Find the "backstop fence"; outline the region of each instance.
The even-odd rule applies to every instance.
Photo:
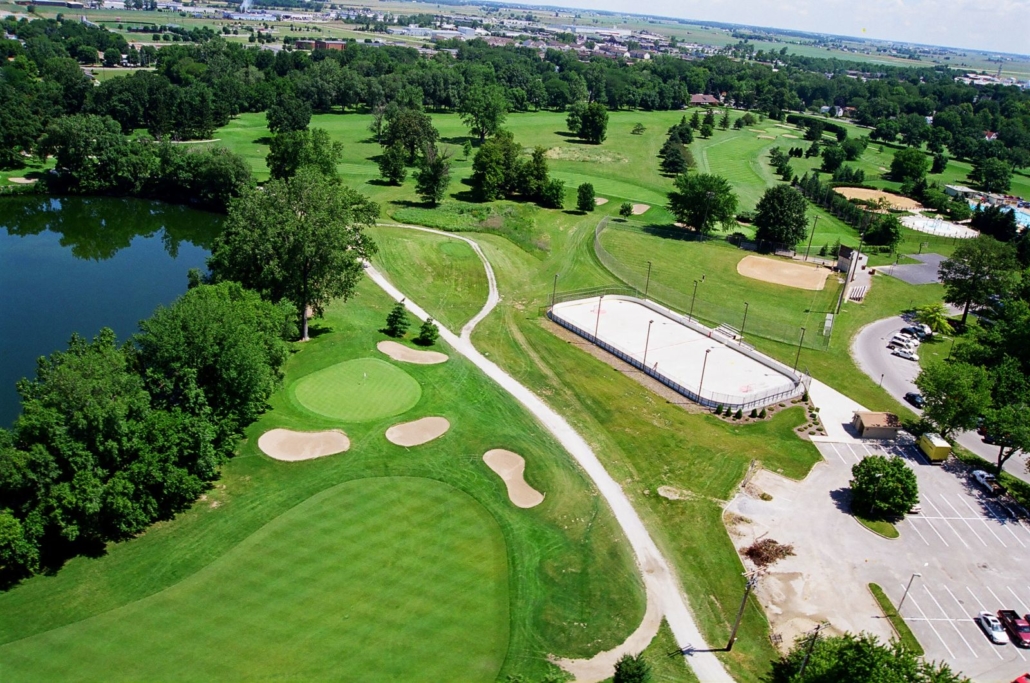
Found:
[[[677,288],[662,282],[663,274],[653,270],[649,273],[646,264],[629,264],[622,261],[605,249],[600,238],[609,225],[609,217],[604,217],[595,228],[593,247],[597,259],[612,275],[630,287],[632,295],[657,301],[674,310],[715,328],[722,327],[737,333],[744,322],[745,309],[743,305],[731,306],[695,295],[693,287]],[[745,335],[820,350],[828,348],[831,338],[834,317],[830,311],[811,312],[807,317],[791,320],[752,309],[747,312]],[[760,245],[746,243],[737,246],[754,249],[758,246],[765,246],[767,251],[780,251],[776,245]],[[618,230],[639,231],[639,228],[619,226]],[[726,239],[695,236],[687,239]],[[591,296],[580,293],[576,298]],[[591,295],[597,296],[600,291]]]

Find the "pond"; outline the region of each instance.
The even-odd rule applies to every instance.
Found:
[[[187,289],[187,271],[194,267],[203,268],[211,244],[221,227],[221,217],[176,205],[133,199],[105,198],[57,198],[33,196],[0,199],[0,426],[9,426],[19,414],[19,398],[14,385],[22,377],[35,377],[36,358],[64,348],[73,332],[91,339],[102,327],[111,327],[122,341],[137,331],[138,321],[149,316],[158,305],[170,303]]]

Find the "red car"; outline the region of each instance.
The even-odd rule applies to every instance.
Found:
[[[1030,683],[1030,672],[1015,679],[1012,683]]]
[[[999,620],[1005,629],[1009,634],[1012,643],[1018,647],[1026,648],[1030,646],[1030,623],[1013,610],[998,610],[997,615]]]

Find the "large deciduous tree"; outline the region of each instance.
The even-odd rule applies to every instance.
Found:
[[[275,135],[272,139],[266,160],[272,179],[285,179],[294,176],[301,167],[310,166],[315,168],[324,175],[330,178],[337,178],[337,165],[343,156],[343,146],[341,142],[332,140],[325,129],[315,128],[309,130],[289,131]]]
[[[308,319],[313,314],[320,317],[329,301],[336,298],[349,298],[362,272],[362,261],[375,253],[375,245],[361,229],[373,224],[379,214],[379,206],[348,187],[332,182],[312,168],[302,168],[292,179],[272,180],[259,190],[250,191],[231,203],[225,229],[216,242],[208,264],[216,280],[234,280],[275,302],[288,301],[296,306],[301,322],[301,339],[308,340]]]
[[[984,427],[985,433],[990,435],[999,448],[996,460],[996,472],[999,477],[1006,462],[1017,453],[1030,453],[1030,407],[1024,403],[1005,405],[987,410],[984,415]]]
[[[407,163],[414,164],[418,154],[428,146],[435,144],[439,137],[439,133],[433,125],[430,116],[419,108],[411,108],[389,107],[386,113],[386,124],[381,137],[380,143],[385,149],[398,144],[405,150]]]
[[[942,436],[949,437],[957,431],[970,429],[976,426],[976,420],[991,406],[991,380],[984,368],[962,362],[948,363],[934,363],[923,369],[916,380],[916,386],[920,389],[925,402],[924,417],[931,422]]]
[[[415,174],[416,186],[416,191],[422,199],[433,207],[437,206],[445,194],[450,181],[450,166],[449,155],[432,144],[424,150],[418,170]]]
[[[850,483],[852,495],[851,507],[854,514],[867,515],[873,518],[895,518],[905,515],[918,501],[918,487],[915,474],[900,457],[892,456],[873,455],[865,458],[851,468],[853,477]]]
[[[924,178],[931,166],[931,159],[919,149],[909,147],[895,152],[890,168],[891,179],[898,182],[918,181]]]
[[[807,235],[807,200],[796,190],[788,185],[776,185],[766,191],[756,207],[755,223],[757,240],[780,243],[792,246],[804,240]]]
[[[462,120],[469,128],[471,133],[479,137],[480,142],[484,141],[487,137],[494,134],[503,124],[509,108],[509,104],[501,87],[497,85],[485,85],[477,83],[468,87],[459,104],[458,109]]]
[[[594,144],[599,144],[605,141],[608,121],[608,113],[606,107],[599,102],[595,101],[588,104],[578,104],[573,106],[567,117],[567,122],[570,132],[585,141]]]
[[[1016,251],[1011,245],[1000,242],[989,236],[981,236],[963,242],[957,246],[951,257],[939,265],[939,276],[945,287],[945,302],[963,306],[962,324],[966,322],[970,307],[987,305],[991,296],[1006,294],[1018,281]]]
[[[311,106],[305,101],[293,95],[283,94],[276,98],[274,102],[266,111],[267,128],[273,133],[280,133],[307,129],[310,122],[311,114]]]
[[[678,221],[700,233],[706,235],[713,231],[717,223],[727,228],[734,224],[738,201],[727,180],[723,177],[711,174],[684,174],[677,177],[674,182],[675,190],[669,193],[669,209]]]

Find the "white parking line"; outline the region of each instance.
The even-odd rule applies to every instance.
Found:
[[[981,519],[987,528],[1003,546],[1007,548],[1007,546],[1000,538],[988,522],[988,519],[992,519],[995,521],[1000,521],[988,507],[989,517],[985,517],[969,503],[965,496],[957,495],[957,496],[969,509]],[[1021,546],[1026,547],[1010,530],[1009,528],[1009,532]]]
[[[942,645],[948,652],[950,657],[953,659],[956,657],[946,642],[941,636],[933,622],[927,620],[928,624],[938,638]],[[925,619],[926,615],[922,608],[919,604],[915,596],[910,596],[910,601],[919,611]]]
[[[980,611],[987,611],[986,607],[967,585],[967,590],[973,598],[974,602],[980,606]],[[1000,652],[994,647],[992,642],[992,647],[990,648],[1000,659],[1004,659]],[[973,622],[983,634],[983,628],[977,620],[973,620]]]
[[[974,655],[975,658],[977,655],[970,644],[962,634],[954,620],[951,620],[950,622],[955,631]],[[926,585],[923,584],[924,589],[944,615],[947,616],[947,613],[939,602]]]
[[[923,535],[916,524],[911,523],[912,519],[917,519],[917,517],[912,517],[910,516],[905,518],[904,522],[908,522],[907,527],[911,527],[920,537],[926,545],[930,545],[928,540]]]
[[[945,523],[952,531],[958,538],[967,549],[969,546],[958,532],[953,527],[948,519],[943,516],[938,508],[932,502],[928,496],[925,500],[926,503],[932,507]]]
[[[1017,513],[1012,510],[1005,504],[995,503],[992,501],[985,500],[985,504],[990,510],[992,505],[996,504],[1003,509],[1011,520],[1030,535],[1030,528],[1025,524]],[[997,518],[1001,519],[1000,514]],[[1010,525],[1006,525],[1007,528]],[[1015,532],[1012,532],[1015,536]]]
[[[981,542],[985,547],[989,544],[976,532],[968,518],[958,516],[966,525],[969,529]],[[954,511],[956,515],[960,515],[958,510],[943,494],[939,497]]]
[[[925,521],[930,528],[935,532],[946,547],[950,547],[950,546],[941,534],[931,522],[930,524],[929,518],[921,516],[909,516],[905,518],[912,520],[919,519]]]
[[[1011,587],[1006,587],[1009,591],[1014,597],[1018,602],[1022,603],[1022,611],[1025,613],[1030,612],[1027,606],[1029,603],[1023,601],[1021,597],[1016,594]]]
[[[851,455],[855,457],[856,461],[862,461],[863,457],[855,452],[855,450],[850,443],[844,443]]]
[[[840,452],[832,442],[828,444],[833,450],[836,454],[841,460],[843,462],[846,464],[847,462]]]

